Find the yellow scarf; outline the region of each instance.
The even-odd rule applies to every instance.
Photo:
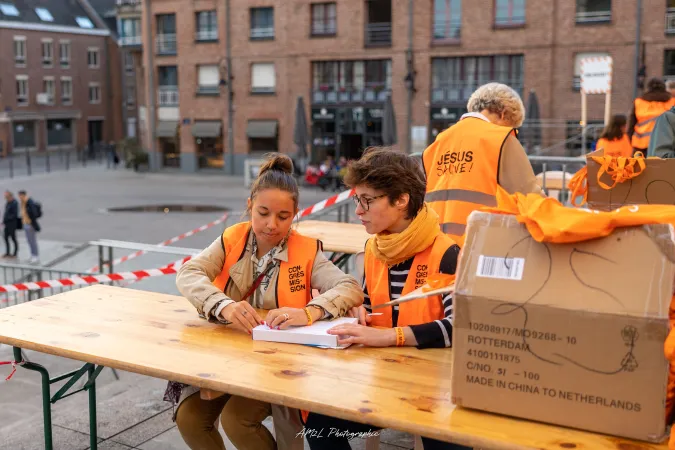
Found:
[[[436,212],[425,203],[423,207],[407,228],[400,233],[379,233],[369,241],[368,245],[376,258],[384,262],[389,266],[398,264],[414,256],[432,245],[437,235],[441,233],[439,222],[439,218]]]

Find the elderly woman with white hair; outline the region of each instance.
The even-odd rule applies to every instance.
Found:
[[[524,118],[524,107],[520,96],[509,86],[498,83],[489,83],[478,88],[470,97],[467,107],[469,112],[461,117],[460,121],[438,135],[435,141],[423,152],[423,161],[427,182],[426,200],[439,215],[443,230],[462,247],[468,215],[483,206],[496,206],[495,197],[498,185],[510,193],[542,193],[525,151],[516,136],[515,129],[521,126]]]

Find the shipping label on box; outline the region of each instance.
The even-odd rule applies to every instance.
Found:
[[[668,330],[667,313],[673,291],[674,263],[672,229],[668,226],[639,227],[618,231],[606,238],[570,245],[536,243],[513,217],[479,213],[472,215],[456,283],[453,340],[453,397],[457,405],[599,432],[652,441],[659,441],[665,433],[665,399],[668,365],[663,354],[663,346]]]

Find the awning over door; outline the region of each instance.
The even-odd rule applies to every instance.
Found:
[[[278,122],[275,120],[249,120],[247,127],[247,136],[250,138],[274,138],[277,136],[277,132]]]
[[[156,136],[160,138],[168,138],[175,137],[177,133],[178,121],[159,121],[157,127],[156,132]]]
[[[222,123],[218,121],[196,121],[192,127],[192,133],[194,137],[199,138],[216,138],[221,136],[222,128]]]

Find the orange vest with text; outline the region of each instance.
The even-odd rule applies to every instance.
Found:
[[[311,280],[312,270],[317,252],[321,247],[320,241],[301,235],[292,230],[287,240],[288,252],[288,262],[281,261],[275,289],[278,307],[304,308],[311,300]],[[225,293],[230,277],[229,272],[232,266],[243,257],[251,228],[250,222],[244,222],[229,227],[222,233],[222,242],[225,253],[225,262],[221,272],[213,281],[213,285]]]
[[[423,152],[423,163],[427,181],[426,200],[438,214],[443,231],[452,237],[462,247],[468,214],[484,206],[496,206],[495,195],[498,182],[499,163],[504,142],[515,131],[511,128],[500,126],[475,117],[467,117],[438,135],[434,143]]]
[[[643,149],[648,148],[651,135],[655,125],[656,119],[665,112],[675,105],[675,99],[665,102],[651,102],[637,97],[634,102],[635,114],[637,121],[634,127],[631,143],[634,148]]]
[[[630,158],[633,154],[633,148],[627,135],[625,133],[621,138],[614,140],[609,140],[605,138],[601,138],[597,141],[596,150],[604,149],[604,156],[623,157]]]
[[[448,236],[444,234],[439,234],[432,245],[415,256],[401,295],[405,295],[420,287],[426,283],[428,277],[438,273],[443,255],[455,242]],[[373,306],[385,303],[391,300],[390,295],[390,289],[389,272],[387,264],[376,258],[366,245],[364,264],[364,269],[367,291]],[[400,304],[397,326],[401,327],[421,324],[443,319],[445,315],[441,296],[435,296]],[[392,316],[392,306],[377,311],[384,313],[380,316],[372,316],[371,326],[393,327]]]

